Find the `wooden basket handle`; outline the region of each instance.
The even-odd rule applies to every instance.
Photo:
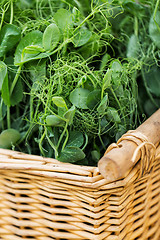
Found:
[[[149,118],[135,130],[129,131],[125,134],[118,140],[117,144],[114,143],[109,146],[105,153],[103,157],[99,160],[98,165],[99,170],[103,177],[110,181],[114,181],[118,179],[123,177],[128,170],[135,165],[137,161],[141,158],[141,172],[149,170],[155,155],[155,151],[160,141],[160,108]]]

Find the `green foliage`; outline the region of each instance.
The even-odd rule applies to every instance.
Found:
[[[7,66],[4,62],[0,61],[0,90],[1,92],[2,88],[4,82],[7,77]]]
[[[134,129],[143,119],[144,112],[148,116],[160,106],[159,78],[160,18],[159,2],[146,0],[140,1],[131,0],[119,1],[74,1],[70,0],[62,1],[39,1],[21,0],[13,1],[3,0],[0,4],[0,95],[0,124],[1,132],[0,139],[0,146],[9,148],[13,147],[24,152],[56,158],[61,161],[82,164],[96,165],[98,160],[103,154],[109,144],[115,141],[129,129]]]
[[[19,27],[16,26],[12,24],[7,24],[3,26],[0,32],[0,57],[4,57],[7,52],[13,49],[15,45],[19,42],[21,36],[21,32],[19,28]]]
[[[66,147],[61,153],[59,158],[58,156],[58,160],[63,162],[67,162],[74,163],[80,160],[85,158],[85,154],[84,153],[80,148],[73,146],[70,146]]]
[[[127,52],[127,56],[128,58],[131,57],[135,58],[139,58],[139,43],[138,38],[134,33],[130,38],[129,40]]]
[[[48,126],[63,126],[64,122],[62,119],[57,116],[53,115],[48,115],[46,118],[46,122]]]
[[[16,143],[20,138],[21,137],[19,132],[17,130],[13,129],[9,129],[2,131],[2,133],[0,135],[0,148],[7,148],[7,149],[11,147],[11,146],[16,144]]]
[[[154,15],[151,16],[149,24],[149,31],[150,37],[157,47],[160,48],[160,11],[157,11],[154,17]]]
[[[73,43],[75,46],[76,47],[80,47],[84,45],[88,42],[92,35],[92,33],[86,28],[81,28],[77,30],[75,35],[73,39]]]
[[[72,26],[73,25],[71,12],[66,9],[61,8],[63,9],[58,9],[56,13],[54,15],[54,19],[58,27],[59,28],[62,35],[64,37],[68,36],[70,32],[70,29]]]
[[[43,36],[43,46],[46,51],[52,51],[57,45],[59,41],[60,37],[60,33],[58,28],[56,24],[50,24],[45,30]]]
[[[77,88],[73,90],[70,94],[70,100],[72,104],[79,108],[84,109],[88,109],[87,102],[87,98],[90,92],[88,89],[82,88]]]
[[[10,100],[9,85],[8,78],[7,65],[3,62],[1,60],[0,65],[0,77],[1,95],[3,100],[5,104],[5,105],[10,106],[11,102]]]
[[[40,31],[36,30],[29,33],[24,37],[21,40],[18,45],[16,49],[15,54],[14,64],[16,65],[20,65],[31,60],[35,59],[39,59],[42,58],[38,56],[40,52],[40,50],[43,46],[42,45],[42,39],[43,35]],[[30,49],[27,48],[31,47],[30,48]]]

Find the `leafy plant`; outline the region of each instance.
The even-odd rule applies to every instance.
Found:
[[[81,164],[96,165],[98,160],[103,154],[108,145],[117,139],[129,129],[133,129],[142,121],[144,112],[148,116],[160,106],[160,95],[158,90],[159,82],[159,55],[160,17],[159,0],[155,1],[144,0],[140,1],[129,0],[123,1],[117,0],[106,1],[98,0],[74,1],[70,0],[62,1],[42,1],[18,0],[14,1],[4,0],[0,4],[0,94],[0,147],[11,148],[33,154],[39,154],[49,157],[54,157],[61,161]]]

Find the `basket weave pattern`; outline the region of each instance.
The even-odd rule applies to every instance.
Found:
[[[56,160],[7,150],[0,149],[0,239],[11,240],[33,239],[38,240],[68,239],[123,240],[133,240],[137,239],[148,240],[160,240],[160,234],[160,148],[157,148],[157,155],[150,172],[140,176],[140,166],[139,162],[131,171],[127,173],[125,178],[115,182],[109,183],[100,175],[96,167],[88,167],[62,163]]]

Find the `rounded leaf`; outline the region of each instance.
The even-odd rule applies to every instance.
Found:
[[[21,35],[21,33],[20,29],[16,26],[12,24],[7,24],[5,25],[4,25],[1,31],[0,36],[0,57],[2,57],[10,50],[14,48],[14,47],[20,39]]]
[[[72,104],[79,108],[84,109],[88,109],[87,102],[88,93],[89,95],[90,91],[87,89],[81,88],[77,88],[70,93],[70,97],[69,98]]]
[[[46,51],[52,51],[57,45],[59,41],[60,37],[60,32],[58,26],[54,23],[50,24],[45,30],[43,36],[43,46]]]
[[[52,99],[53,103],[58,107],[62,108],[66,108],[67,110],[67,106],[65,101],[62,97],[58,96],[54,96]]]
[[[75,106],[72,106],[68,111],[64,113],[64,117],[68,122],[69,126],[70,125],[72,124],[76,109],[75,110]]]
[[[80,148],[72,146],[70,146],[66,147],[61,153],[59,158],[58,156],[58,159],[59,161],[72,163],[76,162],[85,158],[85,154]]]
[[[57,9],[59,10],[54,14],[54,19],[62,34],[65,35],[67,29],[70,29],[73,23],[72,19],[72,15],[71,12],[66,9],[62,8],[61,9]]]
[[[58,117],[54,115],[48,115],[46,118],[46,122],[48,126],[59,126],[63,125],[64,121]]]
[[[21,137],[20,133],[16,130],[11,128],[11,129],[4,130],[0,135],[0,148],[7,148],[5,149],[11,148],[11,146],[15,144],[20,138]]]
[[[107,120],[110,121],[117,123],[120,123],[121,121],[120,117],[117,110],[116,109],[112,107],[108,107],[107,112],[106,116],[107,114]]]
[[[35,45],[41,47],[42,47],[42,36],[43,36],[42,32],[38,31],[39,30],[35,30],[31,32],[30,32],[23,37],[19,43],[16,49],[15,53],[14,64],[16,65],[20,65],[31,60],[35,59],[39,59],[39,57],[40,57],[38,53],[32,53],[34,54],[29,53],[25,53],[25,48],[28,47]],[[38,54],[38,58],[37,56]]]
[[[100,101],[101,95],[101,90],[99,89],[95,90],[94,90],[88,94],[87,101],[86,102],[89,109],[93,109]]]
[[[81,147],[83,145],[84,141],[84,137],[82,132],[77,131],[74,131],[70,132],[70,134],[67,144],[67,148],[68,146]]]
[[[81,28],[77,30],[75,36],[73,38],[73,43],[75,47],[79,47],[82,46],[88,42],[92,35],[92,33],[86,28]]]

